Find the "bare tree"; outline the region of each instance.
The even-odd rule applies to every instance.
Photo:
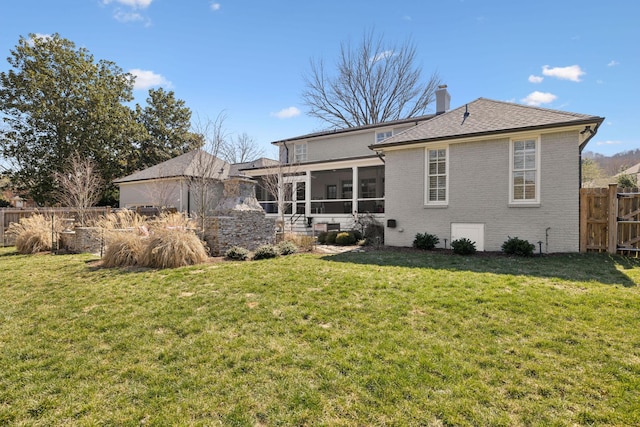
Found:
[[[410,41],[397,45],[387,45],[381,36],[375,36],[374,31],[369,31],[363,36],[361,44],[355,48],[348,43],[342,43],[334,75],[327,72],[323,60],[311,61],[310,73],[305,78],[306,88],[302,95],[304,102],[310,109],[310,115],[338,127],[353,127],[418,116],[424,114],[435,98],[435,90],[442,83],[437,73],[433,73],[425,84],[421,80],[422,69],[415,64],[416,56],[416,46]]]
[[[297,174],[298,168],[297,164],[280,164],[269,167],[269,173],[262,175],[258,178],[258,185],[266,192],[273,197],[277,205],[278,215],[278,222],[284,232],[285,216],[288,205],[292,204],[293,196],[293,186],[286,183],[286,178]]]
[[[57,199],[60,204],[64,206],[76,208],[78,212],[80,224],[85,225],[87,210],[98,202],[102,193],[104,182],[93,160],[87,157],[82,158],[78,152],[74,152],[62,172],[55,173],[55,178],[58,186]]]
[[[233,137],[226,141],[221,148],[221,157],[229,163],[242,163],[257,159],[264,156],[264,150],[258,146],[255,140],[246,133],[242,133],[234,138]]]
[[[191,214],[196,217],[203,231],[204,231],[206,215],[215,207],[216,200],[221,194],[221,188],[220,181],[227,175],[229,165],[220,159],[221,153],[229,138],[224,123],[227,117],[223,110],[214,120],[208,118],[202,121],[198,115],[193,127],[193,132],[202,136],[203,146],[194,158],[192,172],[189,182],[190,193],[194,196],[194,205]]]

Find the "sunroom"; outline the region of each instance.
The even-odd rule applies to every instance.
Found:
[[[339,224],[341,229],[352,228],[359,215],[372,215],[381,220],[385,210],[384,189],[385,182],[384,165],[377,156],[355,160],[300,164],[242,171],[247,175],[257,180],[256,196],[267,214],[280,217],[278,199],[281,198],[285,221],[284,228],[292,231],[303,232],[314,224],[330,223]]]

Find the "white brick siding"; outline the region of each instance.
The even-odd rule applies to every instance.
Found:
[[[386,219],[397,219],[397,228],[385,228],[386,244],[394,246],[411,246],[416,234],[427,232],[439,236],[442,247],[446,238],[448,247],[450,241],[451,223],[485,223],[485,249],[489,251],[499,251],[503,242],[510,236],[525,239],[535,244],[538,251],[538,241],[542,241],[542,251],[557,252],[577,252],[579,247],[579,160],[577,131],[542,135],[540,147],[541,162],[540,205],[535,207],[509,207],[509,138],[503,138],[490,141],[450,144],[449,149],[449,202],[447,207],[424,207],[425,163],[423,148],[392,151],[386,152]]]

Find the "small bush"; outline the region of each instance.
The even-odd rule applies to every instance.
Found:
[[[313,251],[314,247],[314,240],[312,236],[300,235],[298,235],[294,241],[298,249],[298,252],[309,252]]]
[[[364,237],[363,233],[359,230],[355,229],[351,230],[350,231],[350,232],[353,236],[355,240],[355,241],[359,241],[363,239]]]
[[[439,238],[435,235],[427,233],[417,233],[413,242],[413,247],[418,249],[425,250],[430,250],[434,249],[439,242]]]
[[[225,257],[229,259],[236,260],[241,260],[239,261],[245,260],[249,258],[249,251],[246,249],[238,246],[234,246],[226,251],[225,253]]]
[[[277,247],[273,245],[262,245],[255,250],[253,258],[255,260],[274,258],[279,257],[280,253]]]
[[[476,253],[476,247],[474,242],[467,238],[461,238],[451,241],[451,247],[454,253],[460,255],[470,255]]]
[[[133,266],[138,264],[144,250],[144,243],[142,238],[133,232],[123,231],[117,234],[113,233],[110,237],[102,259],[102,265],[107,268]]]
[[[318,232],[317,239],[318,244],[326,244],[328,236],[328,232],[324,231],[323,231],[319,233]]]
[[[364,238],[367,245],[384,245],[384,227],[381,223],[377,222],[371,222],[366,225],[364,231]]]
[[[172,268],[203,263],[208,259],[207,251],[204,243],[192,232],[179,229],[157,229],[147,241],[140,262],[142,266],[154,268]]]
[[[338,245],[345,246],[352,245],[356,243],[356,239],[352,233],[348,232],[341,232],[336,235],[335,242]]]
[[[338,232],[336,231],[331,231],[327,233],[326,244],[330,245],[334,245],[336,242],[336,238],[338,234]]]
[[[535,245],[531,243],[526,240],[520,239],[516,237],[508,237],[508,240],[503,243],[501,247],[502,251],[507,254],[519,256],[532,256],[535,249]]]
[[[293,242],[286,240],[281,242],[277,245],[278,252],[279,250],[280,255],[289,255],[298,252],[298,248]]]

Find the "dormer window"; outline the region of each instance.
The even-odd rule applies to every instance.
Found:
[[[393,131],[391,130],[387,130],[389,131],[385,131],[377,132],[376,135],[376,143],[379,143],[393,135]]]

